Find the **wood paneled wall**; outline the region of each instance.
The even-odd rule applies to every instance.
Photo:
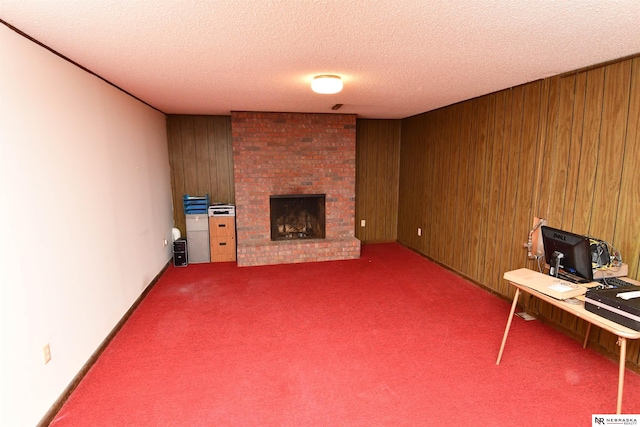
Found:
[[[231,116],[210,116],[168,115],[167,126],[171,167],[174,220],[184,237],[186,231],[181,198],[184,194],[197,195],[210,194],[210,200],[226,203],[235,203],[231,125]],[[356,122],[357,163],[356,192],[356,237],[364,242],[395,241],[397,237],[397,220],[400,136],[401,120],[358,120]],[[366,219],[366,227],[360,228],[360,219]]]
[[[400,139],[401,120],[371,120],[357,119],[356,125],[356,237],[363,242],[397,241],[397,222]],[[361,227],[361,220],[365,220],[365,227]]]
[[[535,216],[548,219],[549,225],[606,240],[619,250],[629,267],[629,276],[639,279],[640,265],[640,59],[638,57],[567,75],[557,76],[488,95],[403,120],[402,127],[397,240],[508,298],[512,297],[513,291],[501,277],[504,271],[522,267],[536,268],[523,247]],[[525,307],[577,336],[583,336],[586,324],[535,299],[523,298]],[[615,337],[605,332],[592,332],[590,341],[616,354]],[[630,344],[627,360],[637,368],[639,363],[639,342]],[[417,236],[417,227],[422,227],[422,237]]]
[[[180,229],[183,236],[186,236],[185,221],[182,202],[183,195],[202,196],[208,194],[211,202],[218,202],[234,204],[235,200],[233,173],[233,159],[230,116],[212,116],[168,115],[167,120],[167,128],[172,185],[174,220],[176,227]]]

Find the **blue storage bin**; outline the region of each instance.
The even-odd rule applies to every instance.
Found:
[[[206,214],[209,204],[209,195],[201,196],[190,196],[187,194],[183,196],[183,208],[185,214]]]

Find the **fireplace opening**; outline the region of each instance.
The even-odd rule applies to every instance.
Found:
[[[325,238],[325,195],[321,194],[299,195],[274,195],[270,196],[270,206],[271,240],[275,241],[279,240],[312,239]]]

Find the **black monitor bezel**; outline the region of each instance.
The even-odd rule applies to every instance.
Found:
[[[545,256],[545,262],[552,267],[554,261],[553,256],[553,252],[557,251],[562,253],[564,257],[561,261],[562,267],[559,271],[577,276],[588,281],[593,281],[593,269],[590,243],[590,239],[586,236],[555,228],[547,226],[542,226],[541,231]]]

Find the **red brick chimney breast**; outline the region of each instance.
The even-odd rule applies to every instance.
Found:
[[[245,266],[359,258],[360,254],[360,242],[355,236],[356,115],[288,113],[232,112],[232,131],[235,187],[238,266]],[[271,241],[270,230],[270,195],[285,194],[326,194],[326,239],[280,241]]]

